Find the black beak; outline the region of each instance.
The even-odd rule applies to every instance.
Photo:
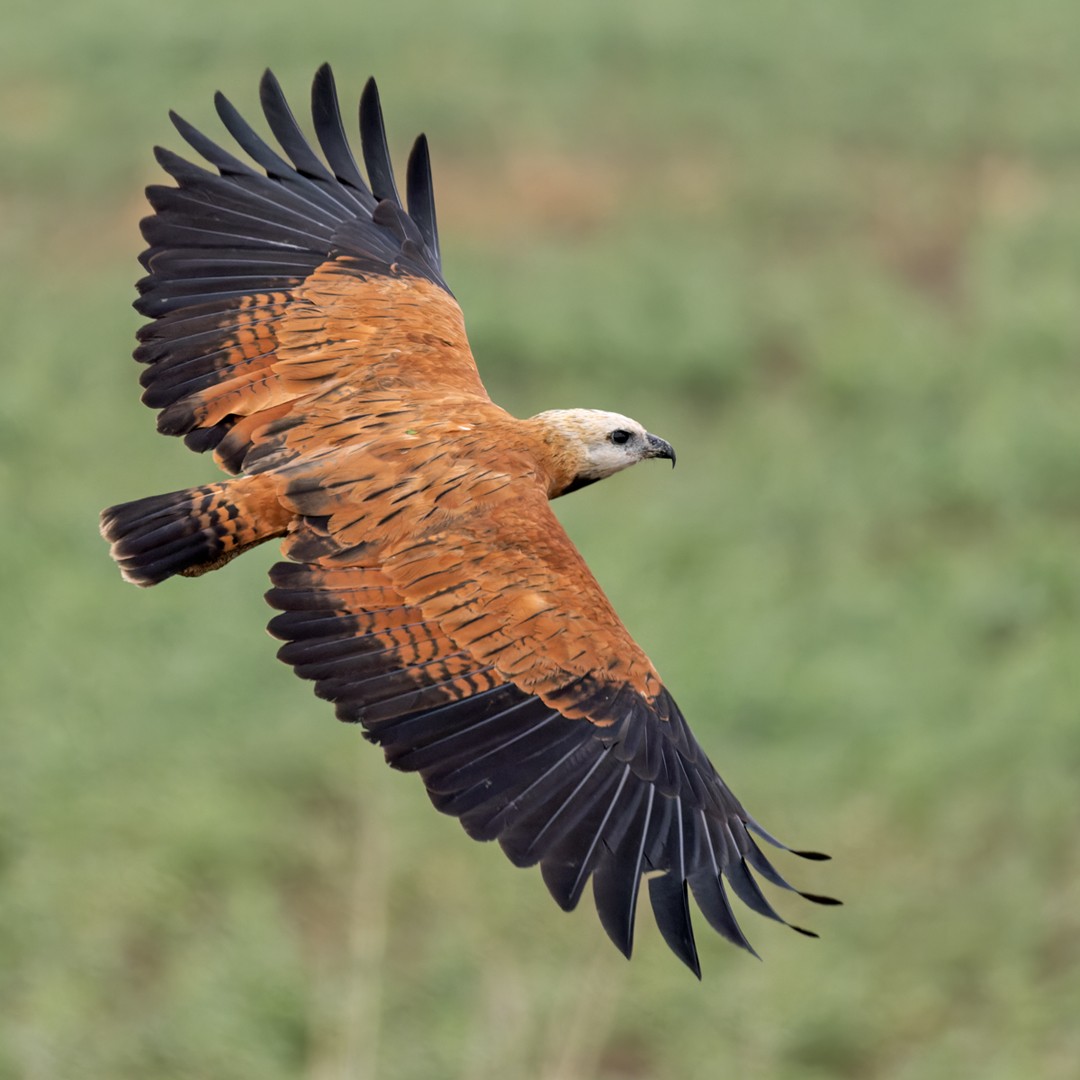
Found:
[[[646,457],[670,459],[674,468],[676,461],[676,454],[674,448],[666,441],[652,434],[648,434],[646,438],[647,448]]]

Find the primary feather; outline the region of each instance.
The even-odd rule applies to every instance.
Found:
[[[790,889],[754,842],[753,833],[774,844],[720,779],[649,660],[628,634],[547,503],[649,457],[675,458],[671,446],[628,417],[594,410],[554,410],[520,421],[490,402],[476,370],[459,308],[443,279],[427,141],[417,139],[405,174],[408,209],[399,201],[376,84],[369,80],[360,103],[360,145],[369,180],[363,178],[345,133],[331,71],[326,65],[314,77],[311,114],[322,158],[305,138],[273,74],[261,81],[261,105],[284,158],[218,94],[221,121],[256,169],[174,116],[179,133],[212,170],[160,149],[157,158],[176,186],[152,186],[137,310],[152,319],[139,333],[145,403],[158,410],[158,428],[213,456],[231,480],[105,510],[101,527],[126,578],[141,585],[212,569],[257,543],[279,537],[288,560],[272,569],[271,632],[284,641],[279,655],[348,721],[359,722],[395,768],[419,773],[436,807],[459,818],[471,837],[498,841],[515,865],[538,865],[559,906],[574,908],[590,879],[602,926],[629,957],[642,877],[662,935],[679,957],[699,974],[688,896],[718,933],[748,950],[724,884],[755,912],[778,919],[750,872]]]

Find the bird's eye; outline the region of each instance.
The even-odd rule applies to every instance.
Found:
[[[617,445],[622,445],[628,442],[632,437],[631,433],[623,429],[615,429],[609,436],[611,442]]]

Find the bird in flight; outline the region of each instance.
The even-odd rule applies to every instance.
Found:
[[[359,126],[366,181],[349,146],[330,67],[323,65],[314,78],[310,109],[321,158],[304,136],[272,72],[260,84],[262,110],[281,152],[264,140],[220,93],[216,111],[249,164],[171,113],[179,134],[212,169],[157,147],[156,159],[176,184],[150,187],[137,310],[151,320],[138,333],[144,403],[158,411],[157,429],[214,458],[228,479],[104,510],[100,527],[126,580],[142,586],[213,570],[264,541],[279,539],[286,560],[271,568],[271,634],[284,641],[278,655],[375,743],[395,768],[419,773],[433,803],[478,840],[497,840],[515,866],[535,865],[560,908],[574,909],[590,879],[601,924],[626,957],[631,956],[638,891],[644,878],[659,931],[673,952],[701,977],[688,897],[718,934],[753,952],[733,913],[726,887],[753,911],[781,921],[753,875],[790,890],[753,838],[784,848],[750,816],[717,773],[645,654],[629,635],[548,503],[646,459],[676,460],[672,446],[627,416],[588,409],[552,410],[519,420],[491,402],[468,345],[461,309],[443,278],[427,140],[419,136],[408,159],[403,202],[391,165],[377,88],[369,79],[360,101]]]

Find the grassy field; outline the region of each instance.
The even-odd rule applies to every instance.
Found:
[[[400,2],[395,4],[58,3],[13,0],[0,35],[0,520],[0,716],[0,1079],[506,1080],[1074,1078],[1080,1065],[1080,853],[1076,840],[1080,751],[1080,79],[1080,10],[1074,0],[755,3]],[[701,985],[667,952],[644,906],[631,965],[610,947],[590,907],[562,916],[534,872],[520,872],[432,811],[417,779],[396,774],[273,656],[261,594],[274,552],[261,549],[213,577],[141,592],[122,584],[96,531],[102,505],[207,480],[214,466],[153,433],[153,415],[138,403],[131,303],[152,143],[180,147],[167,108],[215,132],[210,96],[219,87],[248,112],[267,63],[301,107],[315,66],[332,60],[346,99],[378,75],[396,153],[423,127],[432,140],[445,262],[492,396],[521,414],[576,404],[628,411],[678,447],[679,469],[640,468],[564,501],[559,513],[731,785],[766,826],[796,844],[831,851],[832,864],[780,866],[805,887],[843,896],[846,908],[809,912],[780,896],[782,910],[823,933],[814,943],[749,915],[742,920],[764,964],[701,932]]]

